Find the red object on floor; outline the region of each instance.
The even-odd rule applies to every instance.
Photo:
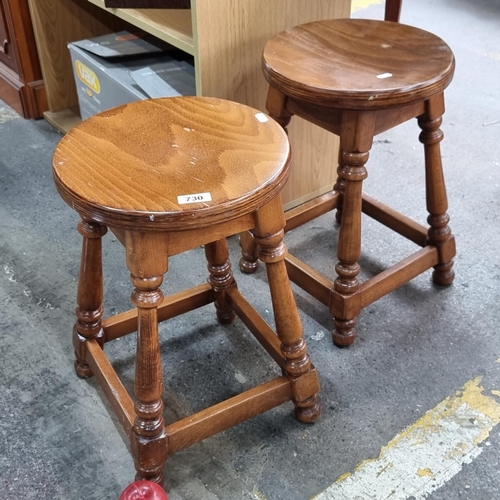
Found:
[[[130,484],[122,493],[118,500],[169,500],[164,490],[157,484],[153,482],[141,480]]]

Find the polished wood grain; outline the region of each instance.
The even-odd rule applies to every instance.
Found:
[[[333,282],[294,256],[285,257],[290,279],[329,308],[334,324],[332,335],[334,343],[339,346],[348,346],[354,341],[357,317],[363,308],[430,268],[434,267],[433,282],[448,286],[454,279],[453,264],[455,242],[449,226],[448,206],[439,145],[443,135],[440,128],[444,111],[444,90],[453,78],[454,58],[452,51],[440,38],[419,29],[387,21],[351,20],[346,19],[314,22],[292,28],[279,34],[267,43],[263,53],[263,72],[269,84],[267,107],[269,114],[286,129],[299,117],[339,137],[340,143],[336,181],[331,192],[299,206],[287,214],[287,231],[336,208],[336,219],[340,226],[337,249],[336,277]],[[363,182],[368,175],[368,159],[374,136],[415,117],[422,131],[419,138],[424,145],[428,220],[427,228],[363,193]],[[361,224],[363,212],[423,248],[363,282],[359,281],[361,249]],[[242,254],[240,267],[243,272],[255,272],[257,264],[258,241],[246,234],[241,238]],[[391,2],[391,15],[399,15],[400,2]]]
[[[136,226],[140,220],[143,229],[152,230],[163,228],[186,230],[202,221],[213,223],[224,221],[254,211],[262,201],[266,202],[275,196],[285,183],[289,171],[277,168],[288,161],[289,147],[286,134],[263,114],[247,106],[236,106],[228,100],[193,98],[160,99],[134,103],[105,112],[79,125],[66,135],[57,147],[54,156],[54,171],[56,183],[62,195],[95,220],[105,221],[116,227]],[[211,194],[212,202],[179,204],[178,197],[207,192]],[[143,143],[135,140],[139,131],[148,130],[148,141]],[[244,176],[239,172],[243,167],[248,173]],[[259,200],[252,196],[258,189]],[[79,149],[79,155],[70,154]]]
[[[318,376],[308,354],[301,323],[288,278],[285,261],[287,250],[283,242],[285,219],[280,193],[290,169],[290,148],[286,134],[280,125],[253,108],[216,98],[182,97],[132,103],[88,119],[62,139],[54,154],[53,169],[56,186],[63,199],[83,217],[79,229],[84,238],[78,295],[77,319],[74,336],[77,372],[82,376],[96,375],[117,416],[130,437],[137,478],[163,483],[165,462],[169,454],[290,400],[294,403],[296,419],[304,423],[313,423],[320,416]],[[218,322],[225,325],[239,317],[281,369],[280,376],[176,422],[166,423],[163,417],[163,382],[158,327],[158,322],[214,302]],[[249,230],[253,231],[261,259],[266,265],[276,328],[272,329],[238,290],[231,268],[226,237]],[[131,276],[133,309],[103,320],[103,276],[101,266],[101,240],[108,227],[125,248],[126,264]],[[169,256],[204,244],[208,270],[208,282],[165,298],[160,288],[165,275],[168,281]],[[133,402],[124,389],[103,350],[104,344],[137,330],[137,353]],[[182,204],[177,196],[200,193],[211,193],[210,199]]]
[[[269,41],[264,50],[263,57],[264,74],[268,82],[291,98],[328,107],[363,109],[384,109],[413,103],[426,99],[444,90],[454,75],[454,56],[447,44],[439,37],[420,29],[400,24],[381,21],[346,19],[337,19],[306,24],[284,31]],[[393,76],[380,79],[385,73]]]

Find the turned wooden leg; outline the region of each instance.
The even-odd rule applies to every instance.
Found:
[[[282,241],[284,233],[285,222],[282,207],[281,197],[279,196],[257,212],[254,234],[260,249],[260,258],[266,266],[276,325],[277,334],[281,342],[281,349],[284,359],[284,371],[292,381],[296,417],[300,422],[309,423],[316,421],[320,414],[320,406],[318,400],[319,382],[316,370],[312,367],[303,335],[302,326],[288,277],[284,261],[287,251]]]
[[[345,183],[341,173],[345,165],[343,157],[343,151],[342,144],[340,144],[339,149],[338,162],[336,183],[334,185],[333,190],[339,192],[339,198],[337,204],[335,215],[336,220],[339,225],[341,223],[342,213],[343,200],[345,187]]]
[[[287,127],[293,115],[286,109],[287,96],[269,85],[266,103],[266,108],[270,117],[280,124],[288,135]],[[240,236],[240,245],[242,249],[242,256],[239,262],[239,266],[241,271],[248,274],[254,273],[258,267],[258,262],[259,248],[253,240],[251,233],[242,233]]]
[[[215,304],[217,317],[220,323],[226,324],[234,321],[236,315],[232,309],[227,303],[226,298],[226,291],[230,288],[235,287],[236,285],[231,268],[226,240],[224,239],[205,245],[205,253],[208,264],[209,276],[209,283],[211,284],[215,294]]]
[[[251,274],[255,272],[258,268],[258,255],[259,251],[258,246],[255,242],[253,235],[249,232],[244,232],[240,234],[240,244],[242,257],[240,258],[239,265],[241,271],[247,274]]]
[[[399,22],[402,2],[402,0],[386,0],[385,5],[385,16],[384,18],[386,21]]]
[[[131,297],[132,302],[137,308],[138,315],[137,336],[137,345],[134,392],[136,400],[134,405],[136,416],[130,435],[132,454],[134,458],[137,480],[149,480],[162,485],[164,479],[163,468],[168,455],[168,443],[163,414],[163,405],[162,396],[163,386],[158,327],[157,307],[163,301],[163,295],[159,287],[168,268],[168,236],[161,233],[139,233],[128,231],[125,234],[125,243],[127,266],[131,273],[131,281],[135,288]]]
[[[85,360],[86,340],[95,339],[103,346],[103,333],[101,325],[103,310],[102,243],[102,237],[108,232],[106,227],[90,220],[82,220],[78,226],[79,233],[83,236],[81,260],[77,298],[76,314],[77,318],[73,331],[73,341],[76,359],[74,365],[77,375],[83,378],[92,377],[92,371]]]
[[[291,120],[292,114],[286,108],[288,97],[284,94],[278,90],[271,86],[268,86],[268,92],[266,102],[266,108],[270,116],[282,126],[284,130],[288,133],[287,128]]]
[[[426,176],[426,193],[427,209],[430,214],[427,219],[429,224],[428,237],[428,243],[439,248],[439,264],[434,266],[433,281],[440,285],[449,285],[454,281],[453,258],[456,254],[454,237],[448,225],[449,219],[447,212],[448,206],[446,190],[441,160],[440,143],[443,137],[443,133],[439,128],[442,122],[442,115],[444,111],[444,101],[443,94],[441,94],[426,102],[426,113],[418,118],[419,125],[422,130],[419,137],[420,141],[424,144]]]
[[[355,338],[355,331],[356,317],[361,309],[357,294],[360,285],[357,277],[360,271],[360,267],[358,263],[361,253],[362,182],[367,176],[366,164],[372,143],[375,123],[374,114],[369,112],[361,113],[345,111],[341,129],[341,143],[343,147],[341,164],[343,165],[339,175],[344,184],[343,205],[337,251],[338,262],[335,268],[337,275],[334,284],[333,297],[331,303],[331,311],[334,317],[334,324],[335,328],[332,334],[333,341],[338,346],[343,347],[352,344]]]
[[[131,446],[136,468],[136,479],[152,481],[162,485],[164,480],[163,469],[167,456],[167,436],[162,413],[163,409],[162,393],[163,389],[161,361],[158,334],[157,307],[162,301],[163,295],[159,287],[162,281],[162,276],[143,278],[131,275],[131,279],[135,289],[132,295],[132,301],[138,310],[137,354],[135,372],[135,386],[134,390],[136,398],[135,407],[136,416],[131,435]]]

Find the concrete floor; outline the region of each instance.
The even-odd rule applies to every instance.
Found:
[[[500,394],[499,285],[500,149],[500,2],[492,0],[404,0],[402,20],[440,35],[451,46],[457,57],[457,75],[446,93],[447,106],[442,147],[449,197],[451,226],[457,238],[456,279],[450,288],[433,287],[428,272],[362,311],[356,344],[345,350],[334,348],[330,340],[331,319],[325,308],[297,289],[297,298],[312,358],[321,373],[323,416],[314,426],[303,426],[293,419],[291,405],[285,405],[169,457],[166,469],[166,485],[170,500],[234,499],[305,500],[317,495],[365,460],[377,458],[382,448],[430,410],[474,379],[494,404]],[[71,335],[80,249],[76,215],[58,197],[51,178],[51,154],[61,135],[43,121],[25,121],[2,104],[0,108],[0,471],[0,499],[116,499],[135,474],[127,443],[94,379],[83,381],[74,376]],[[162,326],[162,355],[164,360],[166,420],[203,408],[277,372],[239,322],[221,329],[208,308]],[[443,485],[435,490],[431,483],[419,490],[403,492],[407,455],[397,460],[402,471],[388,496],[377,483],[359,493],[323,496],[331,500],[405,498],[492,500],[500,496],[500,415],[476,443],[468,464],[457,462],[457,475],[445,470]],[[416,124],[412,122],[377,138],[370,160],[366,191],[419,220],[425,221],[422,157]],[[329,275],[336,242],[331,214],[286,235],[289,248]],[[411,246],[368,219],[364,221],[362,266],[369,274],[411,251]],[[106,314],[127,308],[130,287],[120,246],[108,235],[105,246]],[[201,249],[173,258],[164,289],[168,292],[205,281],[205,267]],[[118,372],[129,387],[133,378],[133,337],[108,346]],[[236,271],[241,291],[250,293],[262,315],[270,317],[264,272],[246,278]],[[359,11],[356,16],[381,18],[381,4]],[[466,427],[455,420],[449,432],[459,436]],[[235,238],[230,243],[236,263],[238,250]]]

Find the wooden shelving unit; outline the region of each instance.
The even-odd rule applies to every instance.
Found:
[[[191,10],[183,9],[108,9],[105,8],[104,0],[88,0],[93,4],[124,20],[182,50],[194,56],[195,52],[191,14]]]
[[[29,0],[46,89],[49,108],[46,118],[54,125],[64,131],[78,123],[78,115],[74,112],[77,101],[72,67],[67,44],[72,41],[89,38],[124,29],[140,28],[184,51],[194,57],[197,94],[235,100],[264,111],[267,86],[261,71],[261,53],[266,41],[280,31],[299,24],[320,19],[346,17],[350,16],[350,0],[191,0],[191,10],[157,9],[105,9],[103,0]],[[285,207],[290,208],[332,188],[336,175],[334,167],[338,145],[335,137],[311,124],[296,119],[291,122],[290,135],[294,156],[294,166],[292,175],[283,192]]]

